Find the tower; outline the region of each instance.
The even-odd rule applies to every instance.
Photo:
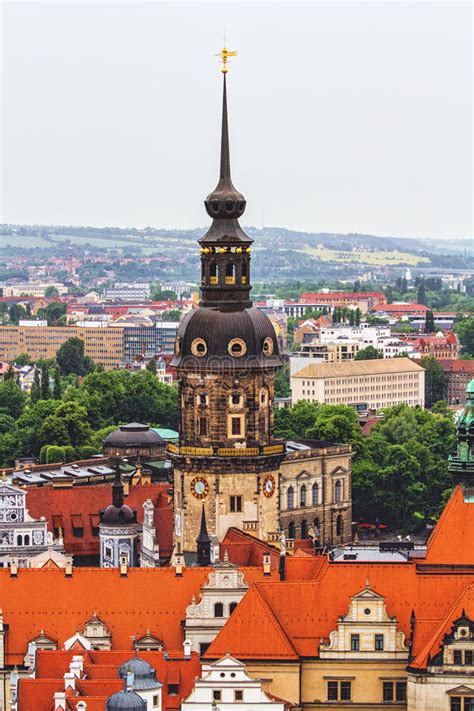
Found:
[[[461,483],[466,487],[474,489],[474,379],[468,383],[466,391],[467,398],[464,408],[457,421],[457,450],[456,454],[449,457],[449,469],[452,479],[454,485]]]
[[[246,205],[245,197],[234,187],[231,179],[227,103],[227,57],[234,55],[225,49],[220,53],[223,63],[223,94],[219,181],[216,187],[205,199],[205,209],[213,221],[206,234],[199,240],[201,256],[201,299],[199,307],[186,316],[178,329],[173,362],[179,378],[180,434],[178,446],[170,445],[168,450],[174,461],[175,542],[180,544],[183,551],[195,551],[200,525],[202,504],[210,536],[221,540],[230,526],[248,530],[265,539],[279,528],[279,466],[284,454],[284,443],[274,439],[274,377],[281,364],[275,331],[268,317],[253,306],[250,297],[250,265],[252,240],[238,224]]]
[[[136,562],[136,549],[138,534],[138,528],[136,511],[124,503],[124,490],[120,470],[120,461],[117,457],[115,476],[112,488],[112,503],[104,510],[100,511],[99,535],[100,541],[100,567],[119,567],[124,557],[128,566],[134,566]]]

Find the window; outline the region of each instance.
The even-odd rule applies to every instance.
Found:
[[[459,650],[454,650],[454,665],[462,665],[462,652]]]
[[[466,650],[464,654],[464,664],[470,666],[474,665],[473,664],[473,652],[471,651]]]
[[[23,544],[23,539],[22,535],[17,535],[17,546],[22,546]]]
[[[208,433],[207,423],[207,419],[206,417],[202,417],[200,418],[199,419],[199,434],[202,436],[206,436]]]
[[[241,395],[238,393],[233,393],[231,397],[232,404],[235,405],[240,405],[241,403]]]
[[[338,514],[336,521],[336,535],[338,536],[342,536],[343,530],[343,523],[342,516]]]
[[[294,522],[289,522],[288,527],[288,535],[289,539],[295,539],[295,526]]]
[[[83,527],[79,527],[73,526],[73,533],[74,537],[81,538],[83,537]]]
[[[234,697],[235,701],[243,701],[243,690],[235,690]]]
[[[213,690],[213,699],[216,701],[220,701],[221,699],[221,690]]]
[[[242,497],[240,496],[231,496],[230,499],[230,511],[233,512],[241,512],[242,510]]]
[[[461,701],[461,697],[451,697],[450,702],[450,711],[462,711]]]
[[[210,645],[210,643],[202,643],[201,641],[200,646],[200,656],[203,656],[209,647]]]
[[[233,615],[232,614],[235,610],[237,607],[238,602],[231,602],[229,606],[229,615]]]
[[[375,637],[375,650],[382,651],[384,648],[384,635],[382,634],[376,634]]]
[[[231,420],[231,431],[232,435],[236,435],[237,436],[241,434],[241,418],[239,417],[232,417]]]
[[[342,482],[338,479],[335,483],[335,487],[334,494],[335,502],[340,502],[342,499]]]
[[[287,509],[289,509],[290,510],[294,508],[294,492],[293,487],[289,487],[287,491]]]
[[[207,401],[207,398],[206,394],[200,394],[199,397],[199,403],[202,405],[206,405]]]
[[[303,485],[300,490],[300,506],[302,507],[306,506],[306,498],[307,490],[306,485]]]
[[[327,688],[327,697],[328,701],[351,701],[351,681],[328,681]]]
[[[214,617],[220,618],[223,617],[223,604],[219,602],[214,604]]]
[[[308,529],[307,522],[304,518],[301,522],[301,538],[303,539],[307,539],[308,537]]]
[[[24,544],[25,546],[29,546],[30,544],[30,538],[28,534],[27,533],[24,537]]]
[[[406,681],[384,681],[383,684],[383,702],[401,702],[406,701],[406,689],[407,685]]]
[[[359,651],[360,649],[360,638],[359,634],[351,634],[351,651]]]
[[[177,684],[168,684],[168,695],[173,696],[177,695],[179,690],[179,685]]]
[[[153,707],[159,707],[160,703],[159,702],[159,695],[153,695]]]
[[[318,504],[319,502],[319,488],[317,483],[314,483],[312,487],[312,504],[313,506]]]

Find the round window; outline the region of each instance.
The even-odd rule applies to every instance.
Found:
[[[366,615],[370,615],[371,611],[370,608],[365,608],[364,610],[364,614]]]
[[[263,346],[263,351],[266,356],[270,356],[273,354],[274,350],[274,345],[273,340],[271,337],[267,337],[264,341]]]
[[[240,357],[244,355],[247,351],[247,347],[245,341],[239,338],[233,338],[229,343],[227,348],[229,355],[236,357]]]
[[[204,339],[200,338],[193,339],[191,346],[191,350],[192,354],[198,357],[202,357],[206,355],[207,351],[207,345]]]

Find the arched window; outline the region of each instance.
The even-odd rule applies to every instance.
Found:
[[[235,610],[237,607],[238,602],[231,602],[229,606],[229,615],[233,615],[232,614]]]
[[[343,532],[343,520],[341,515],[338,515],[336,521],[336,535],[338,536],[342,536]]]
[[[246,284],[247,283],[248,271],[247,264],[245,261],[242,265],[242,284]]]
[[[295,525],[293,521],[290,521],[288,525],[288,535],[289,539],[295,539]]]
[[[229,262],[226,264],[225,271],[225,283],[228,284],[235,284],[235,266],[233,262]]]
[[[316,537],[320,534],[320,519],[317,517],[315,517],[313,523],[313,525]]]
[[[21,535],[17,535],[17,546],[22,546],[23,544],[23,536]]]
[[[319,488],[317,483],[314,483],[312,487],[312,504],[313,506],[318,504],[319,502]]]
[[[287,509],[289,509],[290,510],[294,508],[294,492],[293,487],[290,486],[287,491]]]
[[[306,506],[306,498],[307,490],[306,485],[302,485],[300,489],[300,506],[302,507]]]
[[[214,608],[214,617],[223,617],[223,604],[219,602],[220,603],[215,603]]]
[[[301,522],[301,538],[303,539],[307,539],[308,537],[308,529],[307,522],[304,518]]]
[[[335,483],[335,502],[340,502],[342,499],[342,481],[338,479]]]
[[[24,544],[25,546],[29,546],[30,544],[30,538],[28,534],[27,533],[24,537]]]

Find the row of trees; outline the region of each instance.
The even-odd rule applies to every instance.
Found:
[[[455,429],[452,416],[444,402],[439,402],[429,411],[402,405],[388,409],[383,420],[375,425],[368,436],[363,436],[354,409],[348,406],[319,404],[300,401],[292,408],[283,408],[275,413],[277,435],[288,439],[305,438],[351,444],[354,450],[352,491],[355,520],[373,522],[378,518],[383,522],[394,527],[409,530],[436,519],[451,491],[451,485],[447,462],[448,456],[455,448]]]

